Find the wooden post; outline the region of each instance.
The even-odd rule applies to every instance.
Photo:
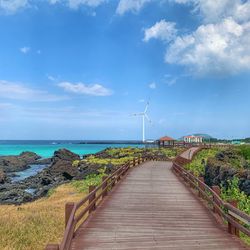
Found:
[[[120,176],[122,169],[118,171],[117,176],[117,183],[120,179]]]
[[[239,230],[229,222],[228,223],[228,231],[229,233],[237,236],[238,238],[239,236]],[[239,203],[235,200],[231,200],[233,201],[228,201],[228,203],[237,208],[238,204]],[[229,216],[232,218],[233,218],[230,214]]]
[[[220,187],[216,185],[214,185],[213,184],[212,189],[219,197],[221,193]],[[218,209],[217,210],[215,206],[213,206],[213,211],[214,213],[218,213],[220,216],[220,213]],[[213,200],[216,205],[218,205],[218,202],[216,197],[213,197]]]
[[[200,175],[199,179],[203,184],[204,182],[204,177],[201,177]],[[203,186],[199,183],[198,182],[198,187],[203,190],[204,190]],[[203,198],[203,196],[201,192],[199,190],[198,195],[199,197]]]
[[[95,193],[89,197],[89,204],[96,198],[96,194]],[[94,203],[89,210],[89,214],[90,213],[96,209],[96,204]],[[97,187],[94,186],[89,186],[89,193],[90,193]]]
[[[70,216],[72,211],[74,207],[74,203],[72,202],[67,202],[65,206],[65,227],[66,229]]]
[[[195,189],[195,187],[193,183],[191,182],[193,181],[191,176],[188,177],[190,187]],[[194,172],[191,171],[188,173],[194,176]]]
[[[133,166],[136,166],[135,158],[133,158]]]
[[[59,250],[59,245],[57,244],[48,244],[45,249],[46,250]]]
[[[111,186],[111,190],[115,185],[115,180],[114,182],[115,177],[114,176],[111,180],[111,181],[113,184]]]
[[[103,187],[103,191],[107,186],[107,181],[104,180],[106,180],[106,176],[104,176],[103,175],[102,180],[104,183],[102,189]],[[102,197],[103,199],[106,195],[107,197],[107,191],[106,189],[103,193]]]

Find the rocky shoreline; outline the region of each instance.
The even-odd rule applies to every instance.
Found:
[[[41,157],[34,153],[30,152],[25,152],[17,156],[6,156],[0,157],[0,204],[19,204],[40,198],[46,195],[50,189],[69,181],[83,179],[87,174],[98,171],[93,166],[90,168],[86,166],[80,166],[76,168],[72,167],[72,162],[76,160],[80,160],[80,156],[66,149],[62,149],[55,152],[53,157],[48,159],[41,159]],[[35,175],[13,183],[12,179],[13,173],[28,169],[31,164],[45,164],[48,166]]]
[[[43,159],[35,153],[29,152],[25,152],[17,156],[6,156],[0,157],[0,204],[19,204],[32,201],[39,198],[46,196],[49,190],[56,187],[61,184],[69,182],[73,180],[79,180],[83,179],[88,175],[93,173],[97,174],[99,169],[105,168],[105,173],[109,174],[116,170],[120,165],[134,157],[141,156],[152,158],[156,158],[159,160],[167,160],[171,157],[175,157],[179,149],[169,151],[149,149],[135,149],[106,148],[106,149],[90,156],[98,160],[91,163],[90,159],[87,161],[83,160],[90,155],[86,155],[82,158],[78,155],[66,149],[62,149],[55,151],[53,157],[47,159]],[[13,181],[13,177],[20,171],[27,170],[32,165],[36,165],[42,164],[47,166],[36,174],[21,180]]]
[[[241,156],[231,149],[227,149],[220,152],[213,158],[208,159],[207,163],[205,166],[205,173],[204,177],[205,181],[209,186],[216,185],[220,186],[221,185],[227,187],[228,183],[228,180],[233,180],[234,176],[239,178],[239,189],[249,196],[250,196],[250,166],[248,162]],[[242,167],[237,167],[235,166],[237,162]]]

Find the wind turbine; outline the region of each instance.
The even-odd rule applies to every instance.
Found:
[[[141,116],[142,118],[142,141],[145,142],[145,117],[151,124],[151,121],[148,116],[147,113],[148,108],[149,104],[149,102],[147,102],[144,112],[132,114],[135,116]]]

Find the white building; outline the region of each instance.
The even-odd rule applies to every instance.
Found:
[[[192,135],[190,136],[184,136],[183,139],[185,143],[201,143],[203,142],[203,138],[202,136],[198,136]]]

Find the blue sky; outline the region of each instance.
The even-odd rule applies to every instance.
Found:
[[[207,133],[219,138],[250,137],[250,1],[236,0],[222,0],[216,2],[212,0],[47,0],[40,1],[28,0],[2,0],[0,4],[0,139],[141,139],[141,119],[130,114],[143,111],[148,100],[150,104],[148,111],[152,124],[146,123],[146,138],[156,138],[167,135],[177,138],[183,135],[194,133]]]

